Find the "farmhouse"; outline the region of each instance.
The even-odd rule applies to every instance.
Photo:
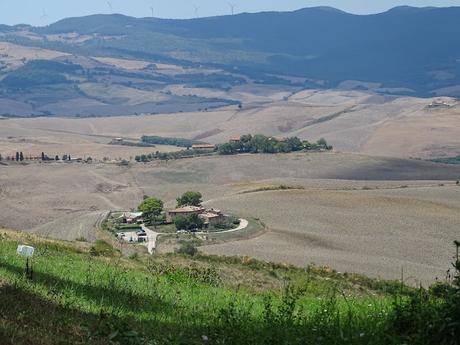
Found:
[[[194,144],[193,146],[192,144],[192,149],[195,150],[205,150],[203,151],[211,150],[215,150],[216,146],[217,145],[209,144]]]
[[[428,108],[450,108],[452,105],[445,101],[446,100],[441,99],[437,99],[433,101],[428,105]]]
[[[188,216],[194,214],[200,214],[204,212],[205,212],[205,208],[201,207],[193,206],[185,206],[183,207],[174,209],[167,211],[167,219],[168,221],[172,221],[175,217],[180,216]]]
[[[239,143],[241,141],[240,137],[236,136],[235,137],[231,137],[229,140],[230,143]]]
[[[221,210],[215,209],[209,209],[211,210],[206,210],[202,213],[198,215],[203,221],[206,228],[212,223],[222,220],[224,217],[223,212],[222,214]]]
[[[173,222],[175,217],[180,216],[189,216],[193,214],[197,214],[203,221],[206,228],[210,224],[221,220],[225,217],[221,210],[215,209],[206,209],[202,207],[192,206],[186,206],[179,208],[170,210],[166,212],[168,222]]]

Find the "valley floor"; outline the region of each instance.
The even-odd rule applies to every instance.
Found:
[[[337,153],[297,153],[274,155],[246,155],[226,157],[208,157],[133,165],[125,167],[108,164],[40,164],[0,166],[0,225],[61,239],[72,240],[83,237],[90,241],[96,239],[95,228],[108,210],[133,209],[142,199],[143,195],[153,195],[165,201],[167,207],[173,207],[177,196],[188,190],[202,191],[207,206],[217,207],[245,218],[258,218],[267,226],[267,231],[258,237],[202,247],[203,252],[222,255],[247,255],[265,260],[305,266],[311,263],[330,266],[344,272],[356,272],[375,277],[399,279],[403,271],[405,281],[411,284],[433,282],[437,277],[443,279],[452,257],[452,243],[459,235],[460,188],[455,184],[460,177],[460,167],[413,160],[375,158],[361,155]]]

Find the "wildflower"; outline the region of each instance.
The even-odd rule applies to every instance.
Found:
[[[209,339],[206,335],[202,335],[202,337],[201,337],[203,341],[208,341]]]

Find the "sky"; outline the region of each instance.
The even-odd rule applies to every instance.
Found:
[[[11,25],[21,23],[36,25],[46,25],[64,18],[100,13],[120,13],[132,16],[141,17],[151,16],[153,11],[155,17],[166,18],[188,18],[231,14],[230,3],[234,4],[234,13],[268,11],[286,11],[315,6],[331,6],[351,13],[360,14],[379,13],[396,6],[406,5],[422,7],[427,6],[460,6],[460,0],[316,0],[107,0],[0,0],[0,23]]]

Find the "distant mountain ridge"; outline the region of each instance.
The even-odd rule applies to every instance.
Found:
[[[323,7],[308,8],[290,12],[265,12],[184,20],[128,17],[121,15],[96,15],[85,17],[64,19],[45,28],[33,28],[34,32],[42,35],[61,34],[74,32],[87,35],[123,36],[118,40],[98,40],[99,48],[107,51],[119,50],[134,56],[140,52],[163,55],[201,63],[212,63],[261,72],[300,76],[319,81],[324,85],[334,87],[346,80],[355,80],[381,83],[384,88],[407,88],[419,95],[428,95],[435,90],[460,84],[460,26],[458,22],[460,15],[460,7],[440,8],[417,8],[404,6],[395,8],[383,13],[370,15],[355,15],[331,8]],[[91,46],[97,42],[89,41],[82,46]],[[168,40],[168,45],[162,46],[163,40]],[[440,78],[436,75],[440,72],[444,75]]]
[[[224,70],[245,74],[255,79],[267,80],[268,76],[291,76],[305,78],[305,87],[331,88],[352,87],[356,89],[368,89],[372,82],[372,91],[423,96],[444,95],[460,97],[460,7],[448,7],[444,8],[428,7],[421,8],[401,6],[383,13],[368,15],[351,14],[329,7],[313,7],[290,12],[265,12],[180,20],[176,19],[134,18],[118,14],[108,15],[96,15],[64,19],[45,27],[0,27],[0,31],[7,31],[0,40],[14,40],[22,44],[87,56],[91,54],[151,61],[170,61],[186,65],[194,64],[218,67]],[[32,38],[22,33],[15,36],[15,32],[25,31],[37,36]],[[79,39],[64,37],[71,34],[80,35]]]

